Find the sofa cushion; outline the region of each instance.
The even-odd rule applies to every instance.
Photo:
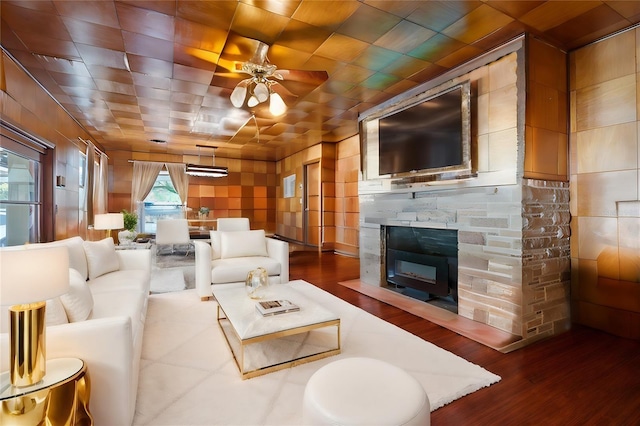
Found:
[[[70,288],[68,292],[60,296],[60,299],[64,307],[69,322],[85,321],[88,318],[94,305],[93,297],[87,283],[80,273],[70,267],[69,274],[69,280]]]
[[[54,247],[63,246],[67,247],[69,254],[69,267],[74,269],[86,278],[88,277],[87,260],[84,247],[84,240],[78,236],[46,243],[29,244],[25,245],[27,249],[34,249],[48,247]]]
[[[146,270],[118,270],[98,277],[88,282],[90,288],[93,294],[108,292],[116,292],[134,290],[148,294],[150,287],[149,275]]]
[[[88,273],[89,279],[93,279],[107,273],[115,271],[119,269],[119,261],[116,253],[113,239],[110,237],[99,241],[85,241],[83,243],[87,261]]]
[[[276,276],[280,274],[281,270],[281,264],[276,260],[268,257],[255,256],[243,257],[225,259],[212,260],[211,283],[220,283],[243,282],[245,281],[249,272],[259,267],[265,268],[269,276]]]
[[[220,259],[221,255],[221,232],[219,231],[211,230],[210,233],[210,237],[212,260]]]
[[[220,247],[221,259],[225,259],[241,257],[258,256],[268,257],[264,230],[251,230],[249,231],[220,231]]]
[[[46,301],[45,321],[47,326],[65,324],[69,322],[68,318],[60,297],[55,297],[57,298],[50,299]]]

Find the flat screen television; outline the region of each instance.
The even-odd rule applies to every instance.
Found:
[[[395,111],[379,119],[379,175],[408,176],[415,174],[429,174],[470,169],[470,83],[465,82],[420,101],[403,109]]]

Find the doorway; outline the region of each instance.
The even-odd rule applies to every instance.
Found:
[[[320,248],[321,244],[321,195],[320,162],[315,162],[304,166],[303,226],[304,245],[313,247]]]

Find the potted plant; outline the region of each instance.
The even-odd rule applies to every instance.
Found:
[[[200,218],[204,218],[208,217],[210,210],[208,207],[200,207],[199,212]]]
[[[124,222],[124,226],[125,230],[118,232],[118,239],[120,244],[132,244],[137,236],[136,228],[138,219],[136,214],[128,212],[125,208],[122,211]]]

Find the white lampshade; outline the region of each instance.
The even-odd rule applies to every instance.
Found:
[[[124,218],[122,213],[107,213],[103,214],[96,214],[94,220],[94,229],[99,230],[113,230],[120,229],[124,228]]]
[[[269,98],[269,89],[265,83],[261,82],[257,83],[253,91],[254,95],[257,99],[259,103],[264,102]]]
[[[230,97],[231,102],[235,108],[239,108],[243,105],[247,92],[247,86],[244,81],[238,84],[234,89]]]
[[[270,103],[269,110],[273,116],[279,116],[285,113],[287,109],[286,105],[283,100],[279,94],[274,92],[270,96]]]
[[[48,247],[41,248],[14,250],[0,250],[0,305],[18,305],[39,302],[54,298],[69,291],[69,256],[67,247]]]

